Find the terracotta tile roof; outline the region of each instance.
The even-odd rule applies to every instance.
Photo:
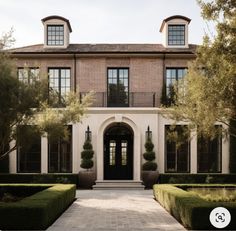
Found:
[[[165,48],[163,45],[159,44],[71,44],[66,48],[45,48],[44,49],[43,44],[36,44],[38,45],[34,45],[17,48],[12,49],[8,50],[10,53],[16,54],[33,53],[43,54],[50,53],[50,54],[55,53],[64,53],[62,54],[69,53],[195,53],[195,52],[197,45],[192,45],[194,44],[189,45],[189,48]]]

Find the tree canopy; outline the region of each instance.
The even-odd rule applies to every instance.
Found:
[[[29,83],[25,83],[19,80],[17,76],[17,68],[13,59],[9,55],[5,48],[8,48],[14,40],[12,37],[12,31],[8,32],[0,40],[1,47],[0,54],[0,160],[7,156],[12,151],[17,148],[17,144],[9,146],[10,142],[16,139],[17,133],[17,127],[24,125],[38,125],[36,126],[32,126],[41,136],[46,134],[51,138],[67,137],[67,133],[66,124],[80,122],[86,111],[87,107],[91,104],[93,96],[92,92],[88,94],[80,101],[78,92],[71,92],[64,97],[64,107],[56,108],[50,107],[56,103],[52,101],[58,99],[55,95],[58,93],[52,89],[48,89],[48,78],[40,79],[32,77],[32,81]],[[28,134],[29,139],[24,139],[30,142],[30,134]]]
[[[225,0],[205,1],[199,0],[198,2],[202,10],[202,17],[208,21],[213,21],[216,26],[216,35],[213,37],[206,35],[202,45],[198,47],[195,61],[190,64],[186,77],[175,85],[175,103],[171,108],[170,117],[177,121],[186,121],[190,123],[190,128],[197,127],[200,134],[212,137],[217,133],[214,126],[217,121],[223,124],[223,131],[225,135],[229,135],[236,137],[236,50],[236,0]]]

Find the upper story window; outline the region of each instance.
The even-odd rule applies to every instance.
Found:
[[[180,80],[186,75],[187,69],[188,68],[167,68],[166,71],[165,85],[165,89],[166,95],[165,93],[166,102],[164,104],[168,105],[167,106],[174,102],[174,83],[179,80]]]
[[[44,48],[52,48],[63,49],[68,47],[70,43],[70,34],[72,30],[69,20],[63,17],[56,15],[53,15],[46,17],[41,20],[44,26]]]
[[[160,28],[160,32],[163,33],[163,45],[168,48],[168,47],[173,48],[189,48],[188,37],[188,30],[189,24],[192,20],[182,15],[173,15],[163,20],[163,21]]]
[[[185,25],[168,25],[168,45],[174,45],[172,46],[178,45],[176,46],[181,45],[185,45]]]
[[[37,82],[39,79],[39,68],[33,67],[29,68],[18,68],[18,77],[19,81],[20,81],[26,84],[29,84],[36,80]]]
[[[109,68],[108,71],[108,90],[107,88],[108,95],[107,102],[109,107],[124,107],[129,105],[129,72],[128,68]]]
[[[48,69],[49,75],[49,87],[53,89],[56,93],[58,98],[58,102],[60,105],[63,104],[66,96],[70,91],[71,89],[71,72],[70,68],[50,68]]]
[[[64,45],[64,25],[47,25],[47,45],[59,46]]]

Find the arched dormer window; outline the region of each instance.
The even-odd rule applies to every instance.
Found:
[[[45,18],[42,19],[42,22],[44,26],[44,47],[47,48],[67,48],[69,44],[69,35],[72,31],[72,29],[69,20],[63,17],[54,15],[55,16],[49,16]]]
[[[178,15],[174,15],[176,16],[167,17],[169,18],[164,19],[160,28],[160,32],[164,33],[164,42],[163,42],[165,47],[180,48],[188,48],[188,25],[190,22],[192,20],[184,16]]]

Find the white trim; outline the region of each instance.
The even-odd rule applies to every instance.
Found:
[[[137,126],[132,120],[125,116],[121,115],[120,116],[121,122],[127,124],[132,128],[134,135],[134,141],[133,146],[134,144],[133,153],[133,180],[138,181],[141,179],[141,139],[140,132]],[[116,123],[116,119],[114,115],[104,121],[99,128],[97,134],[97,158],[96,156],[97,164],[97,180],[104,180],[104,150],[103,146],[104,140],[104,132],[109,125],[113,123]]]

